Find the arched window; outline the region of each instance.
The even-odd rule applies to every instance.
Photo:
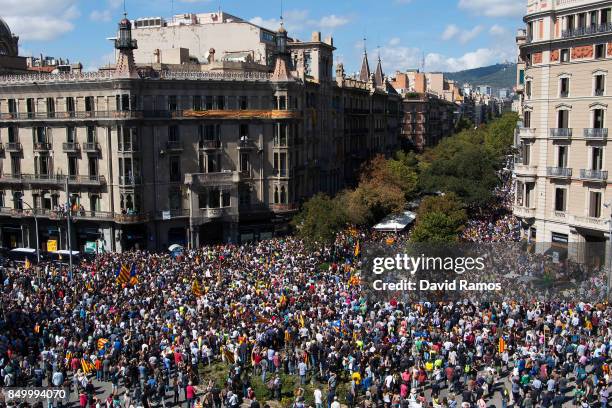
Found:
[[[274,203],[277,204],[279,203],[279,193],[278,188],[276,185],[274,192]]]
[[[280,198],[280,202],[284,204],[287,202],[286,199],[286,190],[284,186],[282,186],[281,189]]]
[[[126,197],[126,207],[128,210],[132,210],[134,206],[133,203],[132,195],[130,194],[129,193]]]

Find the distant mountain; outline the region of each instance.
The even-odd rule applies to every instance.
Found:
[[[499,64],[473,69],[454,72],[449,73],[445,73],[445,77],[451,80],[455,80],[460,86],[467,82],[473,86],[488,85],[496,89],[500,89],[504,88],[511,89],[516,85],[516,64],[512,63],[506,63],[504,64]]]

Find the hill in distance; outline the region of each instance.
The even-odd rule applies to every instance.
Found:
[[[468,83],[475,87],[481,85],[488,85],[495,89],[504,89],[502,88],[512,89],[516,83],[516,64],[512,63],[505,63],[503,64],[499,64],[467,70],[445,73],[445,77],[451,80],[455,80],[460,85]]]

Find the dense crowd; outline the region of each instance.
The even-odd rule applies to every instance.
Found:
[[[390,244],[388,236],[340,233],[335,245],[311,252],[296,238],[278,239],[251,244],[214,246],[186,252],[177,259],[168,254],[131,253],[102,255],[94,263],[81,265],[72,280],[65,269],[47,268],[39,273],[24,268],[4,269],[0,329],[0,384],[6,387],[52,385],[67,390],[66,400],[54,402],[57,406],[76,400],[82,406],[132,407],[181,403],[188,407],[236,407],[247,402],[256,408],[266,400],[279,400],[296,406],[337,407],[341,405],[370,407],[483,407],[487,406],[560,407],[563,401],[607,406],[610,349],[612,339],[611,310],[606,306],[585,301],[538,300],[509,293],[494,302],[480,302],[477,294],[458,302],[403,302],[401,296],[385,301],[365,297],[359,282],[355,247],[371,239]],[[203,374],[202,367],[221,364],[228,368],[221,384]],[[117,271],[123,265],[134,265],[136,281],[117,283]],[[294,377],[299,385],[288,396],[285,383]],[[255,395],[255,381],[265,385],[265,394]],[[96,394],[98,384],[107,384],[111,392]]]

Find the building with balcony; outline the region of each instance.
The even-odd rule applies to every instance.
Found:
[[[274,60],[272,66],[254,61],[232,61],[231,67],[216,63],[214,54],[207,63],[178,70],[141,69],[133,55],[139,44],[132,36],[134,22],[122,19],[116,41],[117,60],[114,68],[95,72],[0,76],[0,241],[3,247],[35,246],[34,215],[38,218],[41,248],[52,239],[65,249],[69,233],[74,249],[82,249],[88,242],[102,240],[106,249],[120,251],[137,248],[161,251],[174,243],[196,246],[206,243],[245,241],[284,233],[288,221],[303,201],[318,192],[336,193],[352,182],[360,165],[375,154],[389,154],[398,147],[401,99],[380,72],[364,79],[347,77],[339,64],[333,77],[333,41],[314,33],[309,41],[290,40],[284,27],[273,33]],[[74,222],[68,232],[67,216]]]
[[[608,203],[612,202],[612,191],[608,186],[608,171],[612,166],[612,155],[608,145],[608,126],[612,123],[607,111],[612,99],[612,85],[608,76],[612,69],[612,2],[597,0],[530,0],[524,20],[527,27],[518,31],[516,39],[519,50],[516,90],[521,100],[519,111],[521,116],[516,141],[521,158],[515,166],[517,192],[514,212],[522,221],[525,237],[547,246],[566,247],[570,256],[599,265],[603,262],[601,249],[610,239],[608,233],[611,216]]]

